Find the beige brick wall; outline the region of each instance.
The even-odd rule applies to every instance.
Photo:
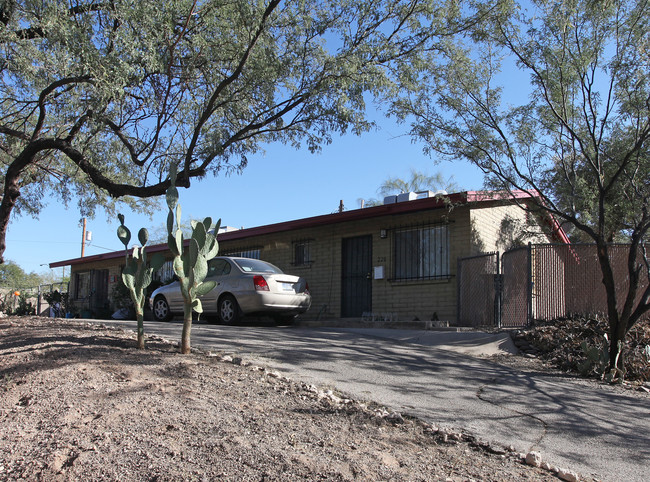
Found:
[[[372,267],[384,266],[385,279],[372,279],[372,312],[378,315],[395,314],[400,321],[409,321],[415,319],[430,320],[436,312],[438,319],[454,321],[456,312],[456,287],[455,278],[457,257],[469,256],[469,209],[457,208],[450,212],[445,209],[398,216],[389,216],[363,221],[337,224],[274,234],[245,241],[221,241],[221,251],[261,247],[261,258],[274,264],[289,273],[305,277],[308,281],[312,296],[312,309],[302,318],[309,319],[340,318],[342,298],[342,246],[344,238],[366,235],[372,235]],[[450,278],[442,280],[397,282],[390,280],[393,267],[391,229],[415,225],[434,224],[448,222],[450,251],[449,256]],[[293,242],[309,239],[312,263],[308,266],[293,266]],[[381,228],[388,230],[388,237],[383,239],[379,236]]]
[[[344,238],[366,235],[372,236],[372,267],[384,266],[385,279],[372,279],[372,312],[377,315],[394,314],[400,321],[429,320],[434,317],[454,323],[456,319],[456,304],[457,292],[456,281],[457,259],[473,255],[479,252],[505,249],[499,236],[502,220],[508,216],[525,222],[526,213],[516,206],[496,206],[484,208],[472,208],[465,206],[424,211],[413,213],[379,217],[360,221],[332,224],[230,241],[220,241],[221,252],[257,248],[261,249],[261,258],[278,266],[286,272],[305,277],[308,281],[312,295],[312,308],[303,318],[308,319],[328,319],[341,317],[342,287],[342,246]],[[421,226],[430,224],[447,224],[449,237],[449,278],[423,281],[391,281],[393,269],[393,230],[402,227]],[[82,266],[73,266],[72,272],[91,269],[109,269],[109,296],[114,284],[119,280],[122,257]],[[294,242],[309,240],[311,263],[306,266],[294,266]],[[380,232],[383,228],[389,232],[387,238],[380,238]],[[539,235],[531,241],[546,240],[545,236]]]
[[[495,205],[497,206],[475,208],[471,210],[470,224],[472,232],[472,255],[482,252],[499,251],[503,252],[517,244],[536,243],[542,243],[551,242],[548,236],[541,227],[539,218],[532,213],[528,213],[518,206],[514,205]]]

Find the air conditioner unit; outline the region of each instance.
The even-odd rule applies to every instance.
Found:
[[[422,199],[429,198],[434,196],[434,194],[433,192],[429,190],[424,190],[426,191],[419,191],[415,194],[417,194],[417,199]]]
[[[398,195],[397,196],[397,202],[402,202],[415,200],[417,197],[417,193],[413,192],[410,192],[406,193],[402,193]]]
[[[395,195],[389,195],[391,196],[386,196],[384,199],[384,204],[392,204],[397,202],[397,196]]]

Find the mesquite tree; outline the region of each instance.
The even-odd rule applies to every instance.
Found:
[[[404,96],[394,107],[396,113],[412,124],[412,135],[425,142],[426,150],[477,164],[496,188],[528,191],[538,202],[536,208],[550,213],[597,245],[597,253],[606,294],[610,336],[609,359],[611,368],[623,366],[623,357],[618,355],[619,347],[631,327],[650,312],[650,262],[646,253],[650,218],[650,7],[648,0],[617,0],[602,2],[579,0],[517,2],[502,0],[498,13],[473,26],[471,37],[449,39],[443,54],[430,57],[427,68],[415,73],[412,83],[420,85],[420,92]],[[628,283],[622,290],[615,283],[609,245],[614,240],[627,240],[629,248],[626,263]]]
[[[0,205],[0,263],[3,256],[11,213],[37,214],[46,199],[55,198],[65,203],[76,198],[83,216],[92,216],[98,205],[113,210],[115,201],[127,201],[138,210],[144,204],[133,197],[150,198],[164,194],[171,182],[166,178],[170,163],[178,164],[177,186],[189,187],[191,179],[245,168],[248,157],[270,143],[280,142],[315,151],[337,133],[366,131],[374,126],[365,114],[368,99],[393,96],[400,88],[411,88],[402,73],[419,68],[418,57],[435,50],[441,38],[468,25],[488,8],[457,0],[350,0],[316,1],[185,0],[109,1],[12,0],[0,2],[0,178],[3,188]]]

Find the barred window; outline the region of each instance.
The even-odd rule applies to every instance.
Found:
[[[293,265],[296,266],[303,266],[311,264],[312,260],[311,257],[310,244],[310,240],[303,240],[301,241],[297,241],[293,243],[293,250],[294,254]]]
[[[448,228],[445,224],[440,226],[429,226],[414,228],[399,229],[394,232],[394,280],[411,280],[443,278],[450,276],[449,263],[449,243]]]

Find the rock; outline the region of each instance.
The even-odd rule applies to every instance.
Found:
[[[530,451],[532,452],[527,453],[525,457],[525,461],[527,465],[533,466],[536,467],[540,467],[542,463],[541,453],[534,451]]]
[[[236,365],[242,365],[242,358],[238,357],[234,357],[232,360],[232,363]]]
[[[221,360],[225,362],[232,362],[233,360],[233,358],[232,357],[228,355],[225,355],[221,357]]]
[[[569,482],[579,482],[579,477],[575,472],[565,469],[561,469],[561,467],[558,471],[557,476],[562,480]]]

